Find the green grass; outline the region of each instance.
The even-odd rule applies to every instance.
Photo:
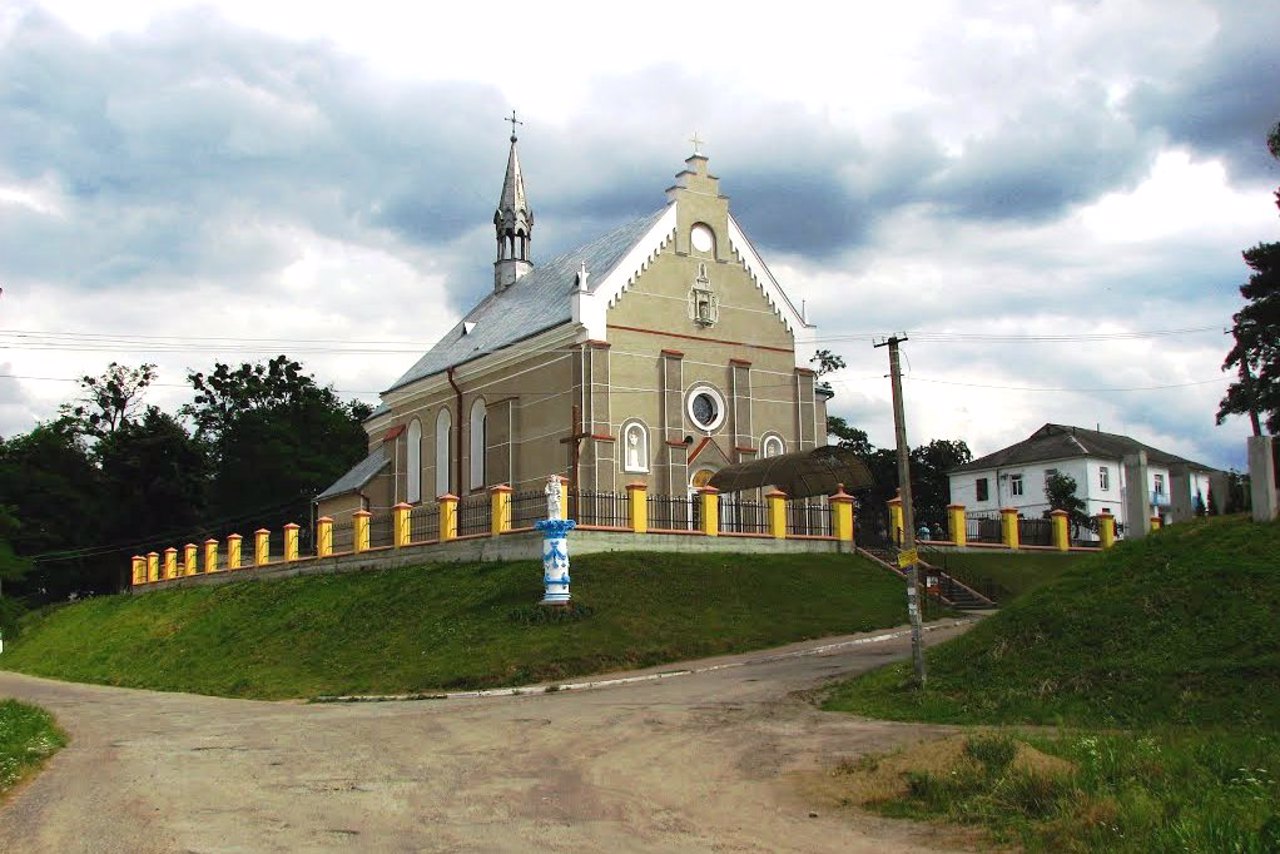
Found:
[[[66,744],[66,737],[56,725],[51,715],[37,707],[9,699],[0,701],[0,799],[4,798],[8,792],[24,778],[33,772],[50,756]]]
[[[905,623],[905,598],[900,580],[862,559],[846,555],[760,555],[641,553],[615,553],[575,557],[572,572],[576,614],[547,621],[536,604],[542,593],[540,562],[444,564],[374,572],[238,583],[93,599],[27,618],[20,639],[5,651],[3,667],[60,679],[240,697],[281,698],[337,694],[422,692],[527,683],[753,649],[814,637],[867,630]]]
[[[922,548],[922,558],[995,601],[1004,604],[1055,579],[1069,569],[1091,556],[1086,553],[1064,553],[1032,551],[1008,552],[992,552],[976,551],[956,552],[952,550]]]
[[[1071,728],[1056,736],[1022,736],[1023,741],[1076,763],[1074,773],[1038,785],[999,775],[919,779],[906,796],[879,806],[889,813],[980,823],[1001,838],[1016,838],[1034,850],[1145,851],[1280,851],[1280,620],[1280,523],[1257,525],[1240,516],[1180,524],[1076,563],[1054,580],[1034,589],[960,638],[928,651],[928,691],[911,688],[906,668],[895,664],[839,686],[826,697],[825,708],[891,719],[973,724],[1055,724]],[[1025,795],[1034,808],[1017,805]]]

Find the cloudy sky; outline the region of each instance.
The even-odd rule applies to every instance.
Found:
[[[1265,134],[1280,118],[1280,5],[1272,2],[932,2],[865,4],[648,3],[624,8],[596,2],[448,4],[342,3],[1,0],[0,26],[0,436],[27,430],[75,394],[74,376],[100,373],[109,361],[159,363],[161,378],[149,399],[170,409],[185,400],[185,371],[288,352],[342,392],[372,400],[491,286],[492,210],[499,194],[511,109],[522,116],[521,154],[536,220],[534,255],[545,259],[612,225],[657,210],[697,131],[735,214],[795,301],[804,300],[822,345],[845,357],[831,411],[867,429],[876,445],[893,441],[884,351],[872,339],[903,330],[910,441],[957,437],[986,454],[1051,421],[1118,431],[1210,464],[1243,467],[1243,421],[1214,426],[1227,328],[1247,273],[1239,251],[1280,236],[1273,198],[1280,167],[1266,155]]]

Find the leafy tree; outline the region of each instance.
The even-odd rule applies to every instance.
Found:
[[[85,375],[78,381],[84,394],[77,401],[61,406],[61,415],[77,425],[84,434],[97,439],[110,435],[130,423],[141,409],[143,392],[156,379],[155,365],[146,363],[136,368],[130,368],[113,361],[104,373],[97,377]]]
[[[911,450],[910,457],[914,514],[917,524],[940,525],[946,522],[946,508],[950,501],[949,479],[948,472],[972,460],[972,454],[964,440],[932,440],[927,444]]]
[[[265,362],[241,364],[237,369],[218,362],[211,373],[190,372],[187,376],[197,395],[182,411],[196,423],[196,439],[208,445],[213,473],[209,510],[222,517],[255,515],[252,522],[271,525],[287,521],[307,521],[311,497],[345,472],[367,452],[367,441],[361,422],[372,412],[366,403],[341,401],[331,387],[322,387],[295,362],[282,355]]]
[[[1092,527],[1094,523],[1087,513],[1085,502],[1077,496],[1076,492],[1078,484],[1074,478],[1060,472],[1056,472],[1045,478],[1044,494],[1050,508],[1043,513],[1044,518],[1050,518],[1053,510],[1061,510],[1068,513],[1068,523],[1071,527],[1073,537],[1079,537],[1081,530]]]
[[[1248,282],[1240,287],[1241,294],[1248,302],[1233,318],[1232,332],[1234,343],[1223,364],[1223,370],[1235,370],[1239,376],[1220,403],[1216,418],[1220,425],[1230,414],[1249,414],[1256,434],[1261,432],[1259,413],[1264,414],[1266,428],[1272,433],[1280,432],[1280,242],[1260,243],[1242,254],[1252,272]],[[1269,135],[1268,146],[1272,156],[1280,160],[1280,122]],[[1280,189],[1275,192],[1276,203],[1280,208]]]
[[[828,434],[828,439],[834,437],[838,446],[852,450],[861,457],[867,457],[875,450],[865,431],[850,426],[844,418],[837,416],[828,416],[827,422]]]

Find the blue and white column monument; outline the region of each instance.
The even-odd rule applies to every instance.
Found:
[[[570,601],[570,564],[567,543],[567,533],[576,527],[576,521],[564,519],[562,510],[563,488],[559,475],[550,475],[544,491],[547,497],[547,520],[535,522],[535,528],[543,532],[544,597],[539,604],[548,605],[567,605]]]

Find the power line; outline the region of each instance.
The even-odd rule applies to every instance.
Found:
[[[1118,387],[1037,387],[984,384],[944,380],[912,376],[907,376],[906,379],[919,382],[979,388],[1016,391],[1043,392],[1117,392],[1158,390],[1180,388],[1222,382],[1222,378],[1217,378],[1179,383],[1144,386]]]

